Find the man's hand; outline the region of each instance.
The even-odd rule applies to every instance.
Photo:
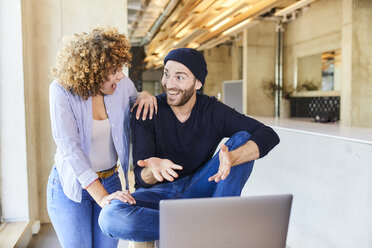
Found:
[[[225,144],[221,144],[221,148],[219,154],[219,159],[220,163],[218,172],[207,180],[212,181],[218,182],[222,180],[226,179],[230,172],[231,167],[250,161],[258,159],[260,156],[259,149],[256,143],[252,140],[248,140],[245,144],[234,150],[229,151],[227,146]]]
[[[220,163],[218,172],[207,180],[209,181],[213,181],[218,182],[222,179],[223,181],[229,175],[230,171],[231,168],[233,164],[231,152],[228,151],[228,147],[224,144],[221,144],[220,148],[221,147],[219,155],[219,159]]]
[[[131,112],[133,111],[134,107],[138,105],[138,107],[136,113],[136,117],[137,121],[140,117],[140,114],[143,108],[143,111],[142,120],[145,120],[147,116],[148,111],[150,111],[149,118],[150,119],[152,119],[154,111],[154,109],[156,114],[157,112],[157,101],[155,96],[151,95],[152,94],[146,91],[142,91],[138,96],[131,110]]]
[[[158,181],[158,182],[162,182],[164,179],[172,182],[176,178],[179,176],[175,170],[183,170],[182,166],[175,164],[171,161],[168,159],[162,159],[154,157],[148,159],[144,160],[140,160],[137,162],[138,166],[142,167],[146,167],[145,168],[142,172],[142,178],[143,178],[145,182],[153,182],[147,178],[145,174],[151,173],[152,177]]]

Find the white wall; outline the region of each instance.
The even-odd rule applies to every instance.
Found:
[[[361,248],[372,248],[372,182],[371,178],[372,172],[372,141],[368,144],[314,135],[279,129],[275,129],[281,138],[281,143],[266,157],[257,161],[250,178],[243,191],[243,195],[272,194],[290,193],[294,195],[288,235],[287,244],[290,248],[327,248],[331,247],[344,248],[356,247]]]
[[[0,0],[0,101],[0,187],[1,189],[0,193],[4,221],[28,220],[29,216],[28,207],[28,190],[27,167],[25,109],[22,45],[21,1],[17,0],[13,1],[4,0]]]

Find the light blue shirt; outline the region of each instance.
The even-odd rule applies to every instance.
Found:
[[[82,194],[82,189],[86,187],[98,178],[97,174],[92,168],[89,158],[89,151],[91,142],[93,118],[92,105],[92,96],[85,100],[69,91],[66,91],[55,79],[50,85],[49,91],[50,113],[52,132],[53,137],[57,146],[55,157],[55,163],[65,195],[70,199],[76,202],[81,202]],[[127,76],[119,82],[113,95],[104,95],[104,101],[106,110],[111,128],[111,132],[115,148],[125,175],[126,182],[128,182],[127,178],[129,151],[130,125],[130,107],[136,99],[138,94],[133,83]]]

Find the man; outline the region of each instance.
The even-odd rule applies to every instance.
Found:
[[[150,241],[159,239],[159,201],[163,199],[172,199],[206,197],[239,196],[252,170],[254,160],[264,156],[275,146],[279,143],[279,137],[271,128],[251,118],[241,114],[213,98],[197,92],[205,82],[205,78],[207,74],[207,66],[203,55],[196,50],[187,48],[180,48],[171,51],[164,60],[164,71],[162,82],[165,93],[157,96],[159,112],[152,120],[138,120],[133,116],[131,121],[133,136],[133,157],[136,191],[132,195],[135,200],[135,204],[114,201],[109,205],[105,206],[100,215],[100,225],[104,232],[114,237],[135,241]],[[220,152],[212,158],[214,152],[223,137],[231,137],[226,143],[221,145]]]

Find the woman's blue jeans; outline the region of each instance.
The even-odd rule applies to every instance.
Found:
[[[242,190],[252,171],[254,161],[247,162],[231,168],[229,176],[224,180],[222,180],[217,183],[213,181],[209,183],[208,178],[217,173],[219,166],[219,152],[212,159],[192,175],[178,179],[173,182],[168,182],[154,185],[150,188],[140,188],[132,194],[136,201],[136,205],[130,205],[117,200],[112,201],[111,204],[105,206],[102,210],[99,217],[99,224],[103,232],[111,236],[111,237],[140,242],[158,240],[159,238],[159,200],[171,199],[211,197],[240,196]],[[250,134],[244,131],[235,134],[225,143],[230,151],[235,149],[243,145],[249,140]]]
[[[77,203],[66,197],[62,189],[56,168],[54,167],[50,173],[47,189],[47,205],[48,213],[58,237],[60,243],[63,248],[90,248],[94,247],[105,248],[116,248],[118,244],[118,240],[104,234],[101,230],[98,224],[98,217],[101,211],[101,207],[96,203],[86,190],[83,190],[81,203]],[[101,182],[106,190],[110,193],[121,190],[121,185],[118,173],[116,173],[109,178],[101,180]]]

